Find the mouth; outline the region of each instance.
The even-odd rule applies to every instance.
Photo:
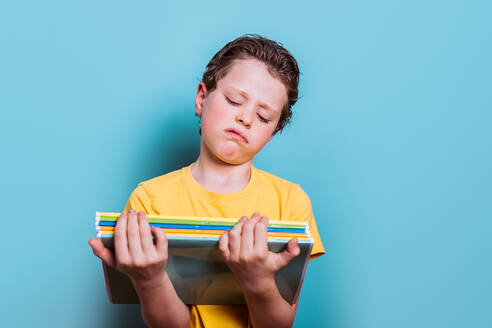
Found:
[[[248,140],[245,135],[240,132],[239,130],[231,128],[227,129],[224,131],[229,135],[245,143],[248,143]]]

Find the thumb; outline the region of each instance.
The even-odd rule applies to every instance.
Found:
[[[289,263],[296,257],[300,254],[300,249],[298,245],[298,241],[297,238],[293,238],[288,242],[287,247],[283,252],[279,253],[279,259],[278,263],[280,267],[279,270],[285,266]]]
[[[115,265],[115,257],[113,252],[104,246],[104,245],[100,239],[92,238],[89,241],[89,243],[92,248],[94,255],[95,255],[100,258],[103,262],[112,267],[116,266]]]

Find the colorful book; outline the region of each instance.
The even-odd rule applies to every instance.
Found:
[[[166,267],[166,271],[178,295],[185,304],[206,304],[229,305],[246,304],[241,289],[235,277],[223,260],[218,248],[218,240],[224,231],[233,227],[240,218],[212,218],[148,215],[149,224],[160,228],[166,233],[168,241],[168,261]],[[277,273],[275,280],[280,293],[285,300],[291,304],[297,302],[313,244],[307,222],[285,221],[269,221],[267,232],[268,247],[271,252],[282,252],[291,238],[297,238],[301,253]],[[103,264],[107,292],[111,303],[116,304],[138,304],[139,300],[131,281],[126,275],[113,268]],[[106,212],[96,212],[96,225],[97,237],[101,239],[106,247],[114,249],[113,237],[115,224],[120,213]]]

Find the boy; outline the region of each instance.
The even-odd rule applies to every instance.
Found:
[[[284,253],[268,252],[266,235],[268,218],[275,220],[308,220],[312,235],[315,241],[310,259],[324,254],[324,249],[318,234],[309,199],[300,186],[255,168],[252,163],[254,157],[290,119],[292,106],[297,100],[299,72],[296,60],[280,44],[257,35],[246,35],[228,43],[212,58],[198,86],[195,101],[195,114],[200,117],[201,149],[197,161],[179,170],[140,183],[132,193],[115,227],[115,254],[103,247],[101,240],[93,239],[89,241],[95,255],[107,264],[116,268],[129,276],[139,296],[143,320],[151,327],[290,327],[293,323],[298,303],[291,305],[280,296],[274,280],[275,273],[300,253],[296,239],[290,240]],[[146,214],[216,217],[241,217],[240,221],[230,230],[223,233],[219,240],[219,250],[225,261],[236,277],[243,291],[247,306],[185,305],[177,295],[165,271],[167,259],[167,240],[164,232],[148,225]],[[156,238],[156,244],[152,244],[152,233]]]

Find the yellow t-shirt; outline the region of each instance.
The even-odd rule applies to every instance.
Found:
[[[300,186],[271,174],[251,166],[251,176],[247,186],[240,191],[231,193],[217,193],[209,191],[198,183],[191,174],[191,164],[183,168],[155,178],[140,183],[131,194],[124,210],[134,209],[149,214],[187,216],[238,218],[242,216],[250,217],[256,211],[272,220],[307,221],[314,241],[310,259],[320,256],[325,253],[316,225],[312,211],[310,199]],[[252,327],[248,316],[247,306],[201,305],[190,305],[191,327]]]

